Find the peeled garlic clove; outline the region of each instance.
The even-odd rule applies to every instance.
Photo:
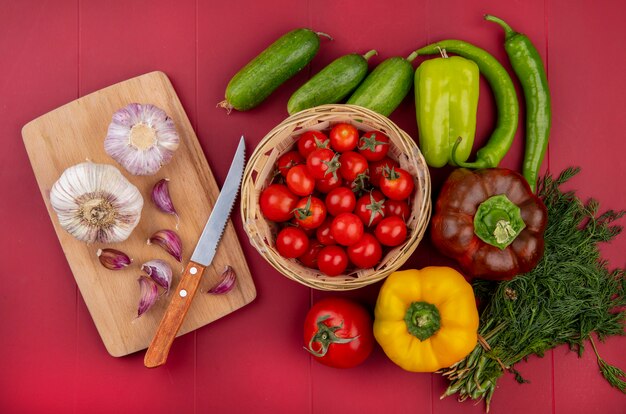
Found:
[[[139,222],[143,204],[143,199],[138,189],[127,180],[118,169],[110,165],[85,162],[67,168],[53,186],[50,192],[50,203],[57,215],[61,226],[73,236],[79,240],[89,243],[97,242],[104,243],[112,243],[126,240]]]
[[[139,317],[151,308],[154,304],[158,298],[158,287],[156,283],[151,279],[145,276],[140,276],[138,280],[140,287],[140,301],[138,306],[137,317]]]
[[[178,221],[178,215],[174,207],[173,203],[169,194],[168,183],[169,185],[169,179],[165,178],[157,182],[154,186],[152,192],[152,199],[158,209],[165,213],[174,215]]]
[[[147,262],[142,265],[141,269],[146,273],[160,286],[166,290],[166,294],[169,293],[172,281],[172,271],[169,265],[164,261],[159,259],[155,259]]]
[[[174,257],[177,261],[182,262],[182,242],[178,235],[172,230],[164,229],[165,230],[160,230],[155,233],[148,239],[147,244],[155,244],[161,247]]]
[[[222,277],[221,281],[217,283],[214,287],[207,291],[207,293],[216,294],[223,294],[229,292],[234,287],[236,280],[236,274],[231,266],[226,266],[222,273],[221,277]]]
[[[105,248],[107,249],[98,249],[96,254],[99,259],[100,263],[106,268],[112,270],[119,270],[124,268],[128,266],[133,261],[125,253],[115,249]]]
[[[119,163],[130,173],[134,175],[151,175],[157,172],[161,167],[169,162],[179,145],[180,140],[173,121],[163,110],[153,105],[133,103],[119,110],[113,115],[104,144],[105,152]]]

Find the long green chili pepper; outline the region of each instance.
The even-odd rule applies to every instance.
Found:
[[[497,122],[496,127],[486,145],[478,151],[476,161],[471,163],[454,160],[454,156],[459,140],[452,152],[453,160],[458,166],[469,168],[487,168],[496,167],[507,153],[514,139],[518,123],[519,107],[517,97],[513,83],[505,68],[490,54],[486,51],[469,43],[459,40],[445,40],[425,46],[415,52],[419,55],[440,54],[440,48],[474,61],[478,66],[480,72],[487,80],[494,94],[497,108]]]
[[[497,23],[505,30],[505,49],[523,90],[526,104],[526,135],[525,152],[523,164],[523,174],[534,193],[540,167],[543,161],[548,142],[551,124],[551,105],[550,94],[545,70],[542,60],[537,50],[527,36],[516,32],[505,22],[500,18],[490,15],[484,15],[485,20]]]

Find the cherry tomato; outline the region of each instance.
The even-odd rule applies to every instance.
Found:
[[[318,227],[324,220],[327,214],[326,207],[323,201],[316,197],[310,196],[301,199],[297,204],[294,211],[295,219],[297,225],[305,229],[313,229]]]
[[[390,139],[384,134],[378,131],[371,131],[362,135],[359,141],[358,147],[360,154],[364,156],[369,161],[378,161],[383,159],[389,151],[389,145]]]
[[[318,267],[320,271],[329,276],[336,276],[342,274],[348,266],[348,257],[343,247],[334,245],[323,247],[318,255]]]
[[[306,162],[307,168],[312,177],[316,179],[323,179],[332,176],[336,176],[339,168],[339,156],[329,149],[323,148],[315,150],[308,155]]]
[[[308,171],[306,165],[298,165],[293,167],[288,171],[286,179],[287,186],[292,193],[301,196],[307,196],[311,194],[315,187],[315,180]]]
[[[407,202],[399,200],[390,200],[392,199],[386,201],[385,206],[386,207],[385,212],[387,217],[396,216],[400,217],[406,222],[410,215],[410,210]]]
[[[374,186],[378,187],[384,171],[385,167],[392,168],[399,168],[399,164],[394,160],[390,158],[386,157],[379,161],[374,161],[369,164],[370,182]]]
[[[356,204],[356,198],[353,192],[348,188],[344,187],[340,187],[330,191],[327,195],[325,201],[328,213],[334,216],[343,213],[349,213],[353,212]]]
[[[288,258],[295,258],[305,253],[309,246],[309,240],[304,231],[296,227],[288,226],[280,231],[276,239],[276,247],[281,256]]]
[[[323,133],[319,131],[308,131],[303,133],[297,142],[298,152],[306,159],[310,153],[314,150],[318,148],[328,148],[330,142],[328,137]]]
[[[347,253],[351,262],[356,266],[362,268],[370,268],[375,266],[382,258],[382,247],[378,240],[372,235],[366,232],[359,241],[347,248]]]
[[[323,223],[316,229],[316,237],[319,242],[325,245],[333,245],[337,243],[332,236],[331,231],[331,225],[334,218],[327,216]]]
[[[368,164],[366,159],[361,155],[353,151],[343,152],[339,158],[339,163],[341,164],[339,170],[341,175],[345,180],[349,181],[353,181],[359,176],[366,173],[368,169]]]
[[[331,130],[329,134],[331,148],[341,153],[355,149],[359,140],[359,134],[357,129],[349,124],[341,123],[334,126]]]
[[[313,229],[301,227],[298,221],[294,216],[290,222],[291,224],[292,225],[301,229],[302,229],[309,238],[313,237],[315,234],[316,230],[314,227]]]
[[[289,151],[278,158],[277,162],[277,166],[279,171],[282,176],[286,178],[288,171],[294,166],[304,164],[306,161],[300,153],[296,151]]]
[[[265,218],[277,222],[282,222],[287,221],[293,217],[293,212],[298,202],[299,198],[289,191],[289,190],[285,185],[279,184],[272,184],[261,193],[260,200],[260,205],[261,211]]]
[[[345,246],[349,246],[357,242],[362,236],[364,232],[363,223],[359,217],[352,213],[341,213],[335,217],[331,225],[331,234],[337,243]]]
[[[314,239],[309,239],[309,246],[307,250],[303,254],[298,257],[298,259],[303,265],[314,269],[318,269],[317,262],[319,253],[324,246],[324,245]]]
[[[374,190],[364,195],[357,200],[355,209],[355,213],[361,220],[365,226],[370,227],[374,226],[382,220],[386,213],[386,201],[382,193],[378,190]]]
[[[336,188],[340,187],[342,184],[342,180],[339,176],[335,177],[330,175],[323,179],[316,180],[315,188],[318,192],[323,193],[327,193]]]
[[[377,226],[375,230],[375,235],[381,244],[388,246],[398,246],[406,240],[407,234],[407,228],[405,222],[400,217],[392,216],[383,219]]]
[[[387,170],[386,168],[380,181],[380,188],[385,196],[393,200],[404,200],[410,196],[414,188],[413,178],[407,171],[400,168],[394,168]]]
[[[374,342],[372,319],[367,310],[362,306],[351,300],[335,297],[331,297],[321,300],[314,304],[307,314],[304,323],[304,348],[312,354],[315,360],[327,366],[339,368],[349,368],[359,365],[367,359],[373,350]]]

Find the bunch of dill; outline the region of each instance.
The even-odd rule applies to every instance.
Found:
[[[624,269],[609,271],[606,263],[599,254],[598,243],[611,241],[623,229],[612,222],[624,215],[623,211],[618,212],[611,210],[599,215],[599,205],[594,199],[584,203],[572,192],[562,192],[560,186],[579,172],[577,168],[565,169],[555,180],[548,174],[540,181],[538,193],[548,209],[548,223],[545,234],[545,253],[537,267],[532,271],[505,282],[475,281],[474,288],[477,296],[488,303],[481,314],[478,345],[465,359],[440,372],[451,381],[443,397],[458,393],[460,402],[466,399],[486,399],[487,411],[499,377],[507,371],[511,372],[519,382],[527,382],[513,366],[531,355],[543,356],[544,352],[561,344],[567,344],[582,355],[585,340],[590,340],[597,357],[600,370],[611,385],[626,393],[626,377],[623,371],[607,363],[599,356],[591,335],[595,333],[600,340],[612,335],[623,335],[626,316],[626,281]]]

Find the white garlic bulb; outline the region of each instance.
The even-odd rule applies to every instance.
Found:
[[[116,112],[113,116],[104,143],[105,152],[119,163],[130,173],[134,175],[151,175],[157,172],[161,167],[169,162],[179,145],[180,140],[173,121],[163,110],[153,105],[132,103]]]
[[[50,192],[50,202],[58,217],[60,225],[77,239],[89,243],[97,242],[106,243],[120,242],[127,239],[139,221],[143,204],[143,199],[138,189],[125,178],[118,169],[110,165],[85,162],[67,168],[53,186]]]

